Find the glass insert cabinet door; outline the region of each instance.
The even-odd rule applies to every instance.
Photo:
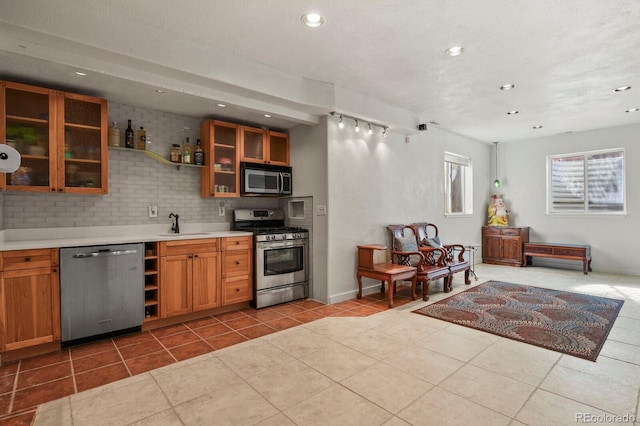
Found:
[[[58,137],[58,184],[66,192],[93,193],[106,193],[107,187],[107,160],[106,139],[107,127],[106,100],[68,93],[63,93],[58,99],[58,114],[61,119]]]
[[[260,162],[265,162],[269,159],[266,158],[267,151],[265,147],[266,142],[265,133],[262,129],[241,126],[242,157],[243,161]]]
[[[18,150],[21,156],[20,168],[12,173],[0,174],[5,176],[0,186],[8,190],[23,190],[48,192],[54,185],[55,171],[55,91],[43,88],[8,82],[0,82],[1,95],[0,110],[4,119],[2,136],[2,142]]]
[[[238,171],[238,147],[237,143],[238,137],[238,126],[236,125],[216,121],[214,124],[213,135],[213,144],[214,192],[216,196],[237,196],[239,192],[238,184],[239,180]]]
[[[287,134],[273,131],[269,131],[267,139],[268,143],[269,161],[270,164],[274,164],[289,165],[290,161],[289,155],[290,151],[289,148],[289,135]]]

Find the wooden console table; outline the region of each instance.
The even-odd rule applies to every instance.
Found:
[[[388,284],[388,305],[391,309],[394,305],[393,297],[395,290],[395,280],[412,280],[412,289],[416,288],[416,268],[411,266],[407,266],[389,263],[374,263],[373,254],[375,250],[386,250],[385,246],[374,244],[372,245],[358,245],[358,268],[357,273],[358,289],[357,298],[361,300],[362,294],[362,285],[361,278],[364,277],[381,280],[382,284],[382,292],[384,292],[385,280]],[[415,299],[415,294],[411,296]]]
[[[531,257],[555,258],[565,260],[578,260],[583,262],[583,273],[586,274],[591,270],[591,254],[590,245],[561,244],[553,243],[524,243],[523,252],[523,260],[526,265],[531,265]]]

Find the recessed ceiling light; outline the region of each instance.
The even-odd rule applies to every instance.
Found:
[[[534,129],[540,129],[544,127],[541,125],[537,125],[532,127]]]
[[[161,94],[165,93],[165,91],[160,89],[155,89],[155,92]]]
[[[626,112],[635,112],[640,110],[639,108],[632,108],[625,111]]]
[[[272,116],[268,114],[264,114],[264,117],[269,118]]]
[[[220,103],[218,103],[217,106],[223,108],[227,107],[226,106],[226,104]]]
[[[86,76],[86,73],[78,71],[77,71],[73,73],[76,75],[79,76]]]
[[[507,91],[505,90],[510,90],[514,88],[515,88],[515,84],[509,83],[510,84],[505,84],[500,87],[500,90]]]
[[[509,115],[514,115],[519,113],[519,111],[515,110],[513,110],[506,113]]]
[[[312,28],[316,28],[322,26],[325,22],[324,18],[320,15],[316,13],[309,13],[302,16],[301,21],[307,26]]]
[[[615,89],[613,90],[616,92],[626,91],[631,89],[631,86],[622,86]]]
[[[453,46],[444,51],[450,56],[457,56],[463,53],[464,52],[464,48],[461,46]]]

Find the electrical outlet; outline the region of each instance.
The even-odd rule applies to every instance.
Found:
[[[317,205],[316,208],[316,214],[319,216],[323,216],[327,215],[327,206],[325,205]]]
[[[221,216],[225,216],[225,208],[224,204],[220,203],[218,207],[218,215]]]
[[[149,205],[148,208],[148,213],[150,218],[156,218],[158,215],[157,205]]]

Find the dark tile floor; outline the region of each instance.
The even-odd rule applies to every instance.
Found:
[[[113,338],[66,349],[53,353],[10,363],[0,366],[0,425],[31,425],[36,408],[40,404],[213,351],[328,316],[367,316],[388,309],[386,295],[376,293],[365,297],[329,305],[312,300],[301,300],[257,310],[250,308],[220,314],[136,334]],[[409,286],[399,287],[395,300],[396,307],[411,301]]]

